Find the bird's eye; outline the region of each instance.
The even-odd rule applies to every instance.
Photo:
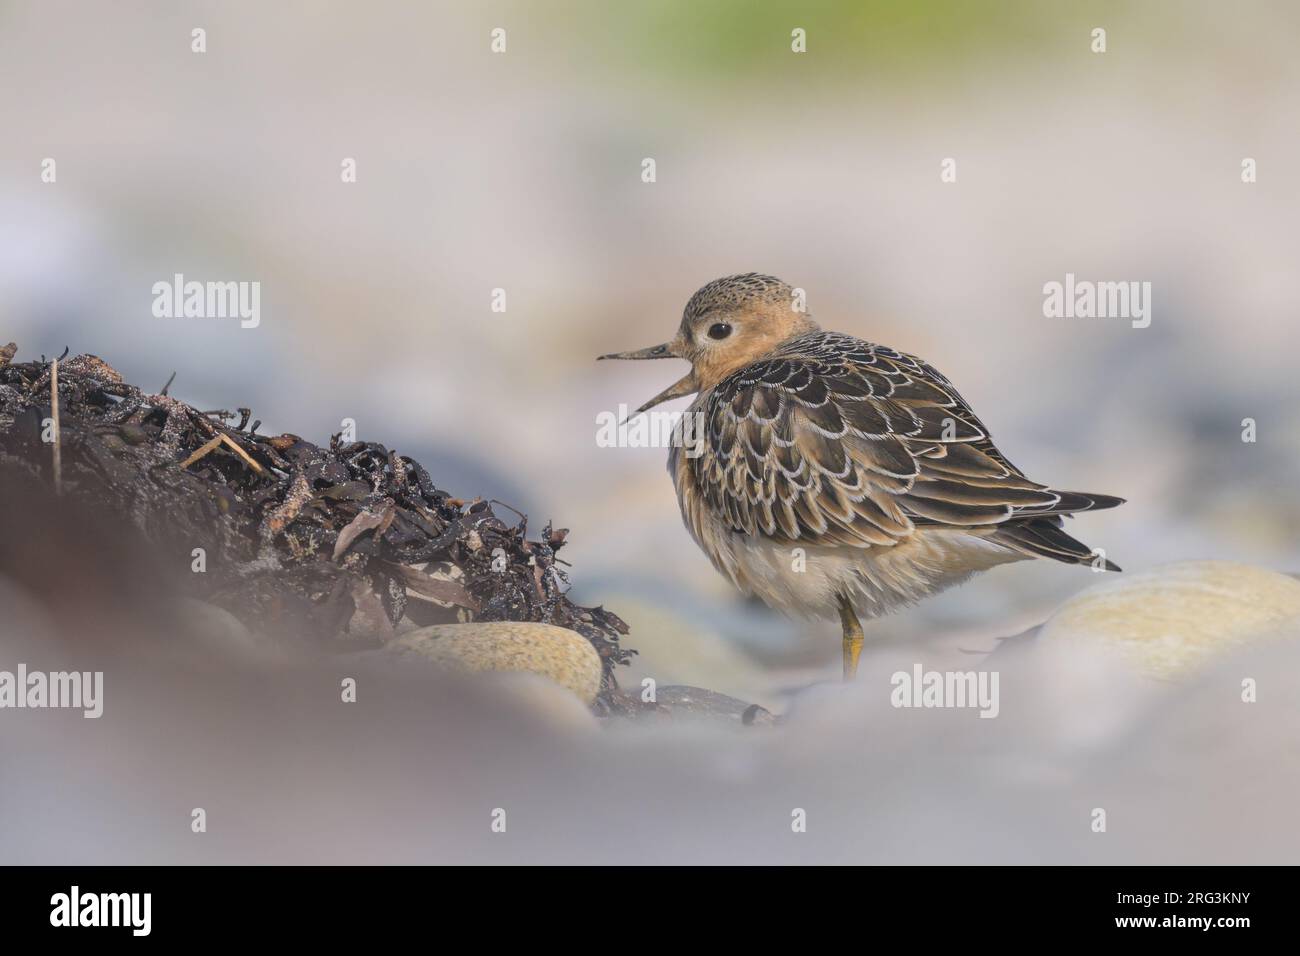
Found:
[[[725,338],[731,334],[732,326],[726,323],[716,323],[709,328],[708,333],[709,337],[716,340],[720,340]]]

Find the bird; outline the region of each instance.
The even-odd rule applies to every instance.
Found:
[[[917,356],[838,332],[823,330],[804,306],[803,292],[770,275],[749,273],[713,279],[689,297],[675,338],[657,346],[599,356],[600,360],[686,359],[690,372],[637,409],[635,416],[669,400],[694,395],[670,442],[668,465],[685,527],[716,569],[743,593],[789,615],[840,620],[844,680],[855,677],[864,642],[862,621],[880,617],[1004,563],[1040,557],[1115,572],[1120,568],[1064,531],[1062,517],[1121,505],[1125,499],[1109,495],[1057,490],[1031,480],[997,449],[988,430],[946,376]]]

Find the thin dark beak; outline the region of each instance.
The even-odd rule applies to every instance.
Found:
[[[620,360],[642,360],[678,357],[673,349],[672,342],[632,351],[615,353],[599,356],[597,360],[615,359]]]
[[[629,360],[643,360],[681,357],[678,340],[674,340],[667,343],[637,350],[600,356],[598,360],[610,359]],[[629,418],[642,413],[663,402],[692,394],[698,390],[693,370],[681,379],[638,408]]]
[[[636,410],[631,417],[644,412],[657,405],[670,400],[692,394],[699,390],[693,370],[684,377],[645,403]]]

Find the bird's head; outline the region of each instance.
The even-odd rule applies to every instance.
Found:
[[[663,402],[715,386],[733,372],[758,359],[788,339],[819,328],[805,311],[793,288],[775,277],[751,273],[718,278],[699,289],[686,304],[678,333],[670,342],[638,350],[604,355],[599,359],[643,360],[675,357],[689,361],[693,367],[687,375],[637,409],[639,414]]]

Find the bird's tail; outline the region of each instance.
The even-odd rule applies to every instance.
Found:
[[[993,541],[1026,555],[1048,558],[1066,563],[1098,566],[1111,571],[1121,571],[1119,566],[1063,531],[1062,516],[1070,516],[1076,512],[1112,508],[1124,503],[1124,499],[1106,495],[1071,492],[1056,492],[1061,500],[1049,510],[1042,511],[1016,516],[1000,526],[992,537]]]

